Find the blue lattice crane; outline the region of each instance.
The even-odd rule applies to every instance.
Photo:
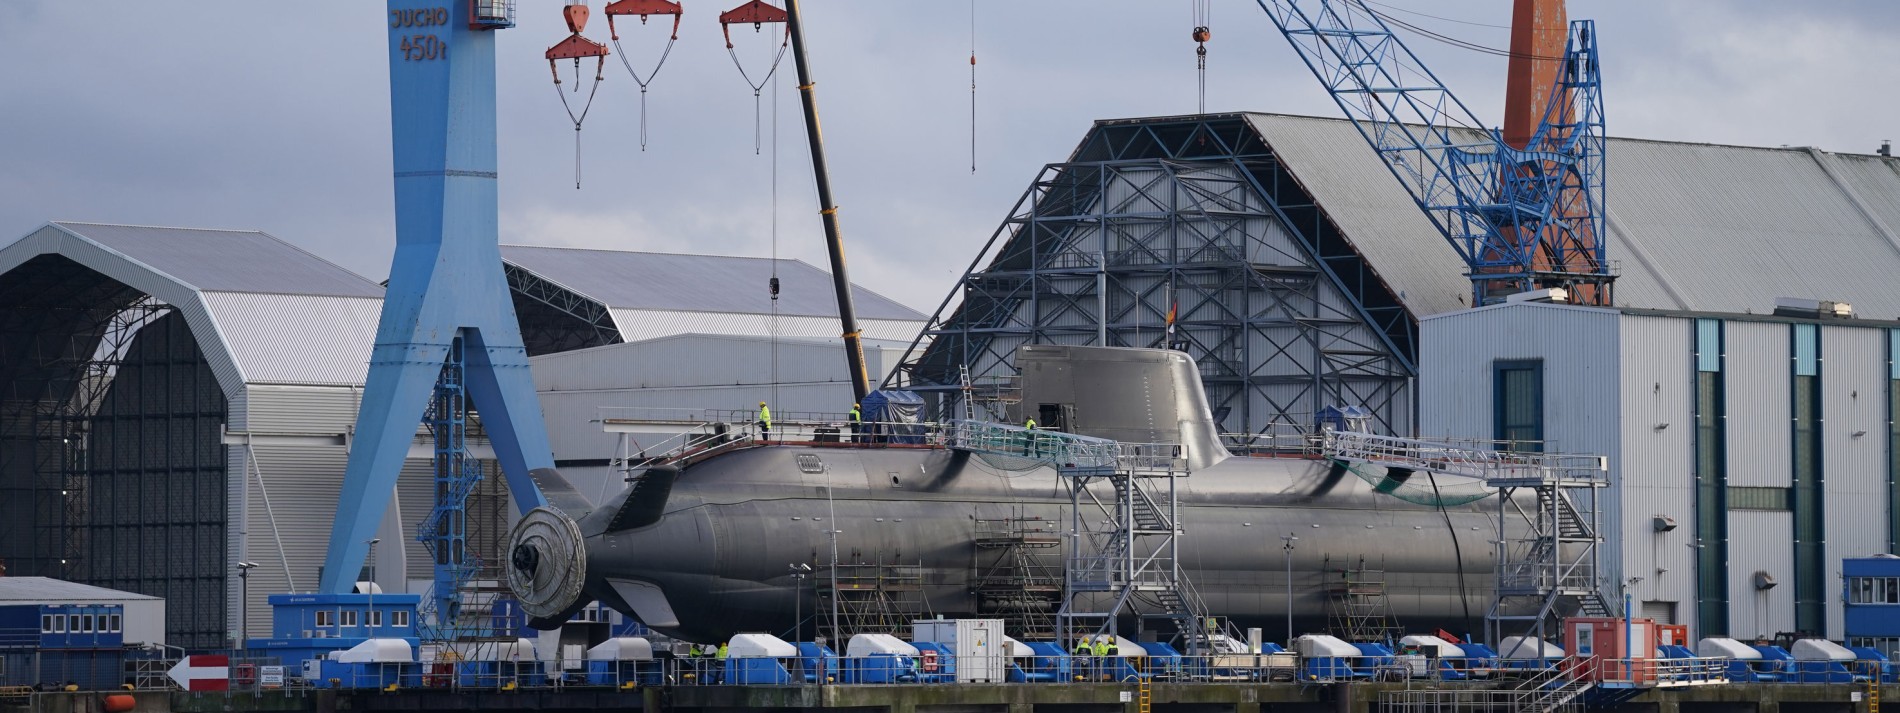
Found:
[[[1469,268],[1475,305],[1498,301],[1508,294],[1546,288],[1565,288],[1574,303],[1610,305],[1614,275],[1604,253],[1604,119],[1595,31],[1591,20],[1564,24],[1563,0],[1518,0],[1511,52],[1512,69],[1505,130],[1488,129],[1395,35],[1390,24],[1403,24],[1355,0],[1256,0]]]

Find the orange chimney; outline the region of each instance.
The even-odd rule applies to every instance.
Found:
[[[1514,8],[1502,134],[1506,143],[1515,148],[1525,148],[1541,122],[1549,104],[1567,42],[1568,24],[1564,0],[1514,0]]]

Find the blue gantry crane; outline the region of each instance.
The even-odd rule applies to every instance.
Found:
[[[490,441],[514,501],[523,513],[545,503],[528,472],[552,466],[552,455],[498,251],[494,30],[514,26],[513,0],[389,0],[387,7],[397,243],[376,339],[320,585],[322,593],[347,593],[353,588],[410,447],[432,403],[438,404],[429,421],[436,443],[439,486],[464,495],[473,478],[462,456],[467,424],[463,404],[472,404]],[[460,499],[440,499],[422,538],[460,521]],[[443,568],[444,558],[438,553],[438,581],[460,576]],[[435,537],[431,547],[456,547],[452,537]]]
[[[1488,129],[1399,39],[1390,25],[1400,22],[1368,6],[1364,0],[1256,0],[1322,84],[1469,267],[1474,306],[1494,302],[1509,294],[1547,288],[1564,288],[1573,303],[1611,305],[1614,274],[1604,252],[1605,133],[1596,37],[1591,20],[1565,24],[1563,0],[1517,0],[1510,57],[1512,65],[1504,130]]]

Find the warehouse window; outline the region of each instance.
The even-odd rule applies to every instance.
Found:
[[[1783,487],[1766,487],[1732,486],[1727,489],[1727,505],[1730,510],[1790,511],[1791,489]]]
[[[1900,604],[1900,578],[1892,577],[1851,577],[1848,584],[1849,604]]]
[[[1727,523],[1728,519],[1723,348],[1723,321],[1699,318],[1695,323],[1694,373],[1695,385],[1694,418],[1695,422],[1694,479],[1696,490],[1694,543],[1697,575],[1696,637],[1718,636],[1727,633],[1729,616],[1727,570]]]
[[[66,631],[69,633],[80,633],[80,616],[77,614],[69,614],[67,617],[67,626]]]
[[[1900,417],[1900,370],[1900,329],[1889,329],[1889,358],[1888,407],[1887,414],[1889,443],[1887,451],[1888,487],[1888,523],[1889,553],[1900,553]]]
[[[1494,399],[1495,439],[1503,443],[1506,449],[1519,451],[1541,451],[1543,447],[1543,364],[1541,360],[1503,360],[1494,363]]]
[[[399,610],[391,612],[392,627],[405,628],[409,626],[409,613],[406,611]]]
[[[1793,324],[1791,331],[1791,395],[1792,413],[1791,504],[1794,517],[1794,574],[1795,626],[1799,631],[1817,632],[1825,627],[1827,580],[1825,572],[1824,501],[1825,484],[1822,445],[1822,404],[1821,385],[1823,360],[1817,326],[1812,324]]]
[[[315,613],[315,626],[320,627],[329,627],[334,626],[334,613],[326,610],[320,610]]]
[[[81,622],[82,626],[81,632],[85,633],[92,633],[95,631],[94,622],[94,615],[88,614],[82,616]]]
[[[53,633],[53,616],[49,615],[42,615],[42,624],[41,633]]]
[[[372,628],[382,627],[382,611],[378,610],[372,610],[367,613],[368,626]]]
[[[357,612],[353,610],[346,610],[341,613],[341,625],[344,627],[356,627],[358,622]]]
[[[1891,657],[1900,654],[1900,637],[1849,637],[1847,642],[1849,647],[1861,647],[1872,648]]]
[[[109,631],[113,633],[121,633],[121,615],[117,614],[109,615],[110,627]]]

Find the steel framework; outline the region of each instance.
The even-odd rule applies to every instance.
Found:
[[[604,304],[568,289],[516,265],[503,263],[504,274],[522,330],[522,339],[530,357],[539,355],[619,343],[623,341],[609,310]]]
[[[1486,614],[1487,638],[1495,644],[1508,634],[1523,632],[1548,641],[1554,619],[1564,616],[1611,616],[1613,612],[1602,593],[1598,501],[1608,483],[1606,458],[1592,455],[1506,451],[1493,442],[1437,442],[1342,431],[1327,431],[1323,454],[1336,462],[1369,464],[1385,468],[1393,480],[1409,478],[1415,473],[1442,474],[1479,480],[1498,491],[1494,601]],[[1532,497],[1519,498],[1519,490]]]
[[[217,433],[227,417],[226,400],[182,317],[172,307],[67,258],[44,254],[21,265],[0,280],[0,553],[11,574],[48,576],[167,597],[167,629],[174,644],[209,648],[227,645],[226,598],[227,461]]]
[[[976,519],[975,527],[972,589],[977,599],[977,611],[980,616],[1003,618],[1008,631],[1025,640],[1054,640],[1056,635],[1054,616],[1060,605],[1064,583],[1061,555],[1062,534],[1056,521],[1023,516],[1019,509],[1011,517],[992,519]]]
[[[1259,4],[1418,205],[1470,267],[1475,304],[1491,303],[1510,293],[1546,287],[1583,288],[1574,300],[1611,305],[1610,288],[1615,276],[1604,252],[1604,117],[1594,23],[1572,22],[1568,44],[1542,121],[1524,149],[1512,148],[1495,129],[1489,131],[1395,35],[1379,13],[1359,0],[1257,0]]]
[[[1224,432],[1242,434],[1311,429],[1316,411],[1328,405],[1356,405],[1371,411],[1377,429],[1409,432],[1411,410],[1406,385],[1416,351],[1416,320],[1367,265],[1241,114],[1098,123],[1068,162],[1046,165],[934,315],[889,383],[934,395],[939,418],[968,417],[964,384],[992,382],[1015,375],[1014,350],[1024,343],[1182,348],[1197,360],[1214,414]]]

